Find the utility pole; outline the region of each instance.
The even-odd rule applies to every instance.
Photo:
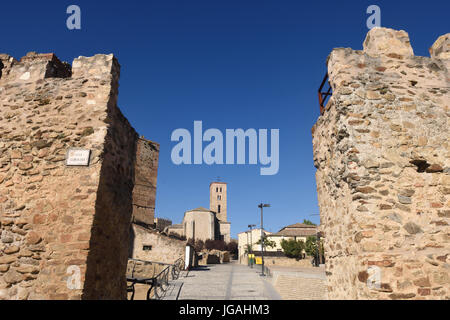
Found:
[[[262,265],[262,269],[261,276],[265,276],[264,267],[264,242],[263,223],[263,208],[266,207],[270,207],[270,204],[265,204],[261,203],[257,206],[261,209],[261,251]]]
[[[253,225],[248,225],[248,226],[250,229],[250,250],[249,250],[252,255],[252,228],[256,226],[257,225],[251,224]],[[252,269],[253,267],[253,257],[251,256],[250,261],[250,265]]]

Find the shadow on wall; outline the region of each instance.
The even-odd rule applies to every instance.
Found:
[[[134,230],[132,226],[132,224],[130,224],[129,230],[130,234],[129,239],[129,247],[128,258],[132,258],[135,246],[134,247],[136,235]]]
[[[91,232],[90,249],[87,259],[87,270],[82,299],[86,300],[121,299],[126,300],[126,271],[129,252],[130,234],[130,225],[132,213],[132,196],[135,174],[134,167],[136,152],[137,135],[118,108],[112,105],[114,119],[107,119],[110,124],[107,134],[96,204],[94,221]]]

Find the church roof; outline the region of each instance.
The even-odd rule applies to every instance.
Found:
[[[216,181],[218,182],[212,182],[211,181],[210,186],[213,184],[220,184],[227,185],[227,183],[226,182],[222,182]]]
[[[189,211],[195,211],[206,212],[210,212],[212,211],[203,207],[199,207],[197,208]]]

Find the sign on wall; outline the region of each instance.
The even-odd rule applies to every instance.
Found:
[[[89,166],[89,165],[91,150],[87,149],[78,149],[72,148],[67,151],[66,160],[66,165],[69,166]]]

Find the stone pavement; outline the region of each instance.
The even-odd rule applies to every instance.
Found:
[[[257,269],[252,269],[246,266],[235,263],[212,265],[205,266],[190,271],[175,282],[183,282],[178,297],[179,300],[281,300],[280,296],[273,287],[269,279],[260,276]]]
[[[307,268],[270,266],[271,277],[260,277],[261,269],[258,265],[253,268],[235,263],[203,266],[187,272],[183,270],[178,280],[171,281],[168,289],[163,294],[162,300],[321,300],[326,299],[326,284],[324,268]],[[145,300],[148,286],[136,285],[136,293],[135,300]]]
[[[286,267],[272,266],[270,268],[272,276],[272,283],[281,296],[283,300],[323,300],[327,299],[326,290],[326,279],[324,267],[316,268]]]

